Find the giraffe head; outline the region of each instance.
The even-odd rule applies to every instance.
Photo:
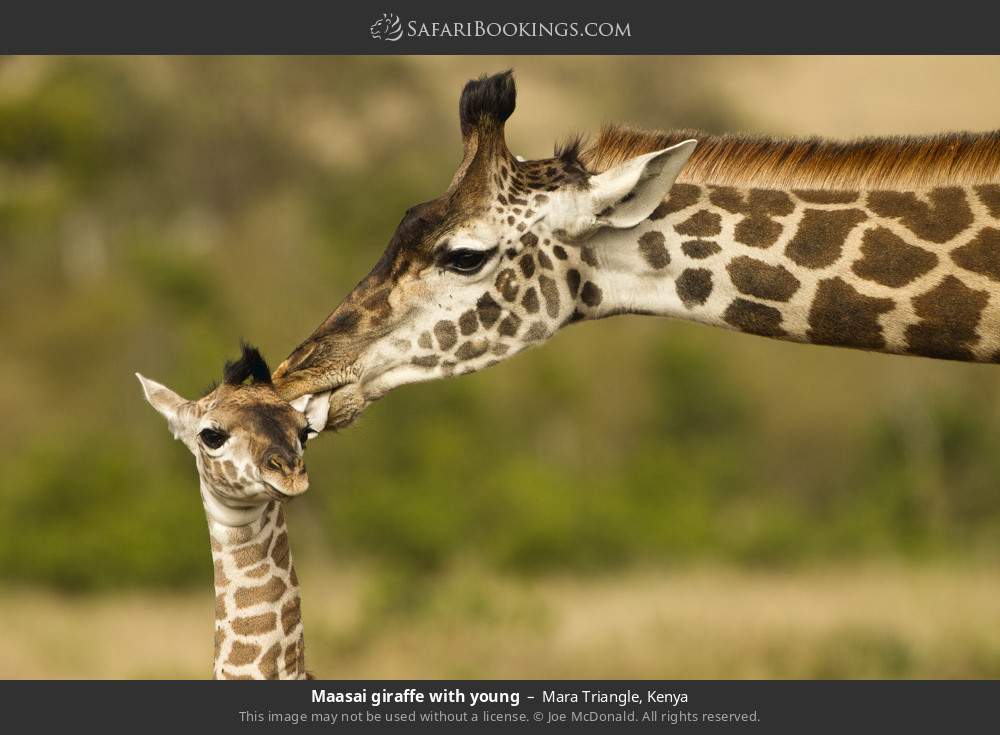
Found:
[[[207,508],[214,519],[227,525],[238,525],[245,514],[261,509],[271,500],[282,501],[304,493],[308,488],[308,478],[303,460],[304,444],[322,428],[325,415],[316,416],[317,425],[311,425],[307,416],[280,398],[274,390],[268,366],[255,348],[244,344],[241,359],[225,364],[223,382],[198,400],[187,400],[168,388],[137,373],[147,400],[166,420],[175,437],[183,441],[195,456]]]
[[[276,389],[286,400],[329,402],[329,424],[335,428],[350,423],[371,402],[399,385],[479,370],[551,337],[560,327],[578,320],[609,315],[600,288],[588,278],[606,257],[589,244],[597,232],[632,228],[650,215],[663,200],[694,147],[693,140],[632,158],[599,174],[591,174],[578,159],[578,142],[559,149],[553,158],[525,162],[509,152],[503,129],[515,106],[515,85],[510,72],[468,82],[462,93],[459,107],[464,156],[446,193],[407,211],[375,268],[299,348],[274,373]]]

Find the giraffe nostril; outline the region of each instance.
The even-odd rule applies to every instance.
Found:
[[[283,471],[284,469],[280,459],[276,456],[271,456],[267,462],[267,466],[271,468],[279,471]]]

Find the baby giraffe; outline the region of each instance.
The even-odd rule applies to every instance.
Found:
[[[216,604],[214,679],[310,679],[305,669],[303,632],[298,581],[292,560],[282,503],[307,491],[308,479],[302,456],[306,440],[323,428],[326,416],[314,415],[315,423],[275,394],[269,369],[257,349],[244,344],[241,359],[225,365],[223,383],[196,401],[188,401],[164,386],[137,374],[149,403],[165,417],[174,436],[184,442],[196,457],[202,501],[207,515],[215,573]]]

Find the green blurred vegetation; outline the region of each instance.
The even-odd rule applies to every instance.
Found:
[[[377,258],[403,209],[444,189],[460,156],[454,102],[463,79],[514,64],[523,95],[509,134],[516,152],[541,157],[555,138],[609,117],[646,125],[738,129],[758,125],[752,101],[719,93],[721,61],[698,59],[423,59],[375,58],[28,58],[0,60],[0,375],[0,529],[0,578],[71,589],[206,584],[211,574],[193,460],[144,402],[132,373],[138,370],[192,397],[214,379],[242,336],[258,343],[275,365],[318,324]],[[409,575],[472,561],[504,571],[532,573],[711,560],[749,565],[783,565],[863,557],[995,557],[1000,551],[1000,452],[1000,377],[989,367],[937,363],[786,345],[666,321],[622,318],[572,328],[545,347],[478,375],[399,390],[378,404],[350,431],[320,439],[310,450],[311,493],[291,508],[297,555],[372,559]],[[413,585],[386,585],[404,607]]]

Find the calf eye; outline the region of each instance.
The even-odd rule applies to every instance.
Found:
[[[467,275],[476,274],[484,265],[496,252],[498,248],[494,248],[484,251],[468,249],[459,249],[448,252],[445,257],[445,267],[455,272]]]
[[[203,429],[199,434],[201,440],[209,449],[218,449],[228,440],[229,436],[226,432],[209,428]]]

